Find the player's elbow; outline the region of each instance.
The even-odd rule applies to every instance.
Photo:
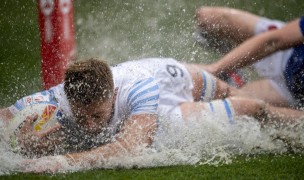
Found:
[[[198,22],[199,23],[197,24],[203,28],[207,28],[212,24],[216,23],[218,20],[219,22],[219,18],[221,18],[225,16],[225,12],[223,8],[217,7],[216,7],[200,6],[202,7],[198,7],[195,11],[195,17]]]

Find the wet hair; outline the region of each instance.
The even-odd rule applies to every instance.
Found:
[[[86,60],[73,63],[69,65],[66,71],[65,76],[64,90],[70,103],[75,103],[83,105],[88,105],[94,102],[99,101],[103,102],[107,100],[113,96],[114,92],[114,85],[112,73],[108,64],[101,60],[96,58],[92,58]]]

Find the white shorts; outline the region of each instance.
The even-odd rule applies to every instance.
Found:
[[[173,59],[166,59],[159,62],[157,66],[158,69],[154,76],[158,82],[160,90],[159,107],[161,114],[166,114],[170,112],[174,108],[184,102],[192,102],[194,101],[192,93],[193,87],[192,77],[184,65]]]
[[[173,59],[166,59],[159,62],[156,61],[158,69],[155,75],[155,78],[159,83],[160,92],[159,107],[160,114],[166,114],[166,115],[170,114],[173,109],[177,106],[184,102],[194,102],[192,91],[194,87],[193,82],[191,75],[188,71],[184,65]],[[201,96],[201,101],[208,101],[212,100],[215,92],[216,87],[216,82],[214,77],[207,72],[201,69],[201,75],[203,79],[203,86]],[[154,66],[151,63],[150,66]]]
[[[287,100],[291,106],[296,104],[296,102],[286,85],[285,76],[284,78],[284,73],[286,66],[286,64],[290,57],[293,52],[293,49],[286,49],[288,50],[281,51],[274,53],[271,55],[264,58],[260,61],[254,64],[253,65],[253,66],[255,70],[258,74],[260,76],[269,79],[271,82],[271,84],[277,91],[281,96],[286,98],[286,102]],[[259,34],[270,30],[283,27],[285,23],[280,21],[272,20],[265,18],[261,18],[256,25],[255,30],[255,34]]]

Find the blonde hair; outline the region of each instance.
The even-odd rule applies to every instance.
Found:
[[[96,58],[92,58],[87,60],[73,63],[74,64],[69,65],[66,71],[65,76],[64,90],[70,103],[79,103],[83,105],[88,105],[93,102],[100,101],[105,101],[112,97],[114,93],[114,85],[112,73],[108,64],[103,61]]]

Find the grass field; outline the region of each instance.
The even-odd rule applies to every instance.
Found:
[[[230,1],[224,0],[207,1],[203,0],[158,0],[154,1],[144,0],[111,1],[107,0],[93,1],[75,0],[74,4],[78,57],[83,58],[97,56],[107,60],[111,64],[137,58],[154,56],[171,57],[181,60],[200,62],[209,62],[220,56],[208,51],[202,51],[201,47],[195,44],[191,34],[194,28],[194,22],[193,17],[195,8],[204,5],[235,7],[251,11],[260,15],[287,21],[302,15],[304,7],[302,0],[285,1],[281,0],[257,0],[253,1],[239,0]],[[8,106],[21,97],[41,90],[40,69],[40,56],[38,23],[36,1],[10,0],[2,0],[0,6],[0,107]],[[66,174],[50,175],[17,174],[6,176],[0,176],[0,179],[90,179],[224,179],[304,179],[304,158],[300,153],[290,155],[258,155],[253,158],[237,157],[232,164],[217,167],[208,165],[188,166],[159,167],[143,169],[132,169],[96,170]]]
[[[304,170],[304,157],[300,155],[262,155],[252,158],[238,157],[232,164],[219,166],[201,165],[194,166],[186,165],[166,167],[159,167],[143,169],[112,169],[110,170],[102,169],[71,173],[51,175],[46,174],[42,175],[32,174],[17,174],[6,176],[0,176],[0,179],[71,179],[75,180],[90,179],[105,179],[109,180],[114,179],[167,179],[270,179],[303,179],[304,175],[303,168]]]

